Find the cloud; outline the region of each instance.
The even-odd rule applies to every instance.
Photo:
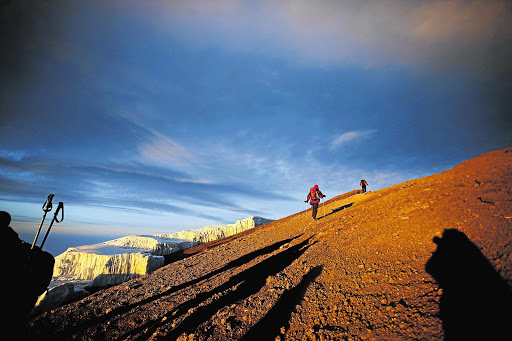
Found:
[[[139,151],[144,159],[156,163],[163,164],[184,163],[195,159],[191,152],[170,138],[160,135],[155,137],[150,143],[144,143],[139,146]]]
[[[26,157],[29,154],[25,151],[19,150],[12,150],[0,149],[0,163],[2,159],[3,159],[15,161],[19,161]]]
[[[191,164],[199,162],[196,156],[187,148],[170,137],[160,131],[159,125],[161,117],[166,117],[163,115],[159,116],[158,111],[147,108],[144,103],[139,102],[136,106],[130,110],[120,109],[115,111],[113,115],[118,118],[130,124],[134,130],[139,134],[137,141],[145,141],[138,144],[137,149],[139,155],[132,159],[148,164],[162,166],[167,166],[172,169],[185,168]]]
[[[373,129],[375,130],[355,131],[351,131],[340,135],[334,138],[330,145],[330,149],[333,150],[338,148],[342,145],[355,140],[359,140],[363,138],[367,137],[375,133],[377,130]]]
[[[450,1],[438,1],[426,3],[414,9],[409,16],[409,20],[414,30],[410,34],[419,39],[429,42],[450,40],[455,39],[463,39],[468,41],[492,39],[495,34],[499,34],[499,25],[506,31],[510,30],[510,24],[505,21],[509,18],[511,9],[510,2],[500,1],[491,1],[487,0],[471,1],[452,0]]]
[[[242,204],[248,199],[257,200],[290,200],[289,197],[249,185],[225,180],[221,183],[213,183],[192,177],[187,173],[176,171],[167,167],[155,167],[139,164],[105,164],[92,166],[69,162],[31,159],[20,161],[9,161],[8,165],[12,172],[3,172],[0,167],[0,191],[5,199],[24,202],[38,202],[49,193],[55,193],[62,200],[73,205],[94,206],[108,208],[141,211],[168,212],[192,216],[207,218],[203,208],[211,209],[218,212],[209,216],[210,218],[217,217],[218,221],[226,212],[250,215],[257,215],[262,213]],[[182,205],[200,207],[197,211],[186,209]],[[0,165],[3,169],[5,164],[0,157]],[[33,167],[37,163],[38,171]]]
[[[405,0],[361,1],[311,1],[307,0],[246,2],[225,0],[213,2],[205,1],[168,1],[154,7],[152,22],[187,44],[202,46],[215,46],[231,49],[256,51],[260,53],[275,54],[295,61],[348,65],[358,65],[366,67],[393,65],[438,68],[469,68],[474,71],[486,67],[495,71],[510,70],[510,60],[512,56],[512,14],[510,1],[504,0],[454,0],[418,1]]]

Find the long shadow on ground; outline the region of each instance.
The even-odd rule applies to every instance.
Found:
[[[207,251],[225,244],[230,242],[238,238],[244,237],[249,235],[264,228],[266,224],[258,226],[230,236],[197,245],[186,249],[177,251],[167,255],[164,255],[164,266],[169,264],[195,255]]]
[[[333,214],[350,207],[355,203],[353,202],[348,204],[347,204],[331,210],[331,212],[319,218],[320,219],[321,219]]]
[[[506,335],[510,335],[509,325],[512,320],[512,290],[481,252],[477,246],[462,232],[455,229],[445,229],[442,238],[434,237],[434,241],[437,245],[437,249],[425,265],[425,269],[438,283],[443,292],[440,301],[440,313],[446,340],[495,340],[502,339]]]
[[[240,300],[242,300],[258,292],[265,285],[267,277],[271,276],[281,271],[287,267],[295,260],[301,256],[311,245],[309,243],[311,237],[302,242],[283,251],[232,277],[225,283],[210,291],[198,294],[195,298],[179,305],[174,309],[166,314],[167,319],[163,322],[153,323],[150,325],[145,325],[138,328],[139,331],[143,330],[146,332],[138,339],[145,339],[154,333],[158,328],[161,339],[174,340],[183,333],[192,331],[212,317],[219,310]],[[188,316],[177,326],[173,329],[171,325],[172,317],[177,317],[182,315],[195,307],[195,311]],[[199,306],[202,302],[216,295],[223,293],[221,297],[204,306]],[[228,289],[236,287],[236,290],[230,291]]]
[[[263,255],[271,253],[286,244],[301,236],[299,234],[298,236],[280,241],[273,244],[247,254],[226,264],[222,267],[205,275],[185,283],[173,287],[159,294],[150,297],[144,300],[122,308],[125,311],[129,310],[137,306],[141,306],[178,291],[198,283],[226,271],[240,266],[251,261],[252,260]],[[113,315],[118,315],[120,311],[110,313]]]
[[[299,284],[293,288],[284,292],[274,307],[240,339],[245,341],[254,340],[274,340],[278,336],[284,337],[280,331],[281,327],[289,328],[289,320],[296,305],[301,302],[309,285],[322,273],[323,266],[317,266],[312,269],[304,276]]]
[[[300,234],[298,236],[280,241],[260,249],[256,250],[230,262],[218,269],[188,282],[175,286],[161,293],[152,296],[137,302],[114,309],[108,313],[80,322],[70,330],[60,331],[58,327],[54,326],[44,326],[50,329],[47,330],[36,330],[41,335],[50,335],[58,333],[60,337],[67,338],[65,337],[74,334],[79,330],[85,330],[97,324],[102,323],[125,313],[135,308],[149,303],[198,283],[230,269],[238,267],[256,258],[273,252],[288,243],[301,236]]]

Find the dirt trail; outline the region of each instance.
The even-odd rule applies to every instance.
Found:
[[[435,340],[479,337],[489,339],[506,329],[511,319],[512,249],[512,147],[485,154],[461,164],[448,171],[365,194],[354,191],[326,201],[319,209],[319,220],[315,222],[304,211],[262,226],[247,233],[195,249],[149,275],[135,279],[29,320],[24,336],[32,339],[121,340],[405,340]]]

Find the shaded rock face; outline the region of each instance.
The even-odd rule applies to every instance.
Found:
[[[304,211],[224,239],[196,246],[169,264],[149,274],[97,293],[82,300],[34,317],[23,330],[23,337],[35,339],[200,340],[353,340],[376,339],[396,340],[493,339],[503,328],[502,321],[510,321],[509,293],[512,282],[512,147],[488,153],[463,163],[446,172],[410,181],[377,191],[360,194],[355,191],[325,201],[325,214],[320,209],[318,221],[313,221],[309,213]]]

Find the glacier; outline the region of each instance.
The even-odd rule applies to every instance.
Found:
[[[119,284],[136,277],[147,274],[164,265],[164,256],[179,251],[201,244],[230,236],[267,223],[274,220],[254,216],[240,220],[233,224],[209,226],[197,229],[185,230],[168,234],[146,235],[135,235],[123,237],[98,244],[72,247],[56,257],[52,281],[48,290],[40,297],[33,311],[40,312],[49,310],[68,301],[86,296],[91,288],[101,288]]]
[[[166,239],[182,240],[194,243],[189,247],[219,239],[230,236],[272,221],[272,220],[260,217],[252,216],[243,220],[239,220],[234,224],[218,226],[209,226],[193,230],[186,230],[170,234],[159,234],[154,237]]]

